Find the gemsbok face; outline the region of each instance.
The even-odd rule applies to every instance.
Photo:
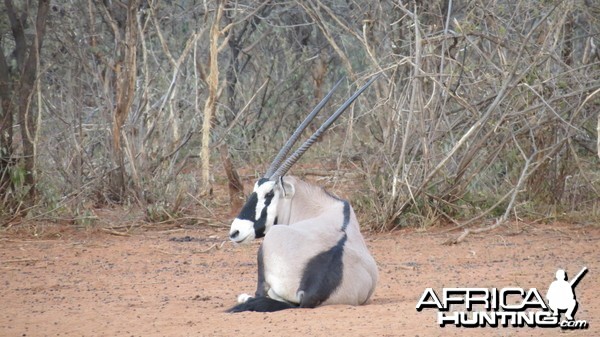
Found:
[[[291,155],[285,158],[304,130],[327,102],[341,82],[340,80],[299,126],[279,152],[263,177],[256,182],[253,190],[239,214],[232,223],[229,234],[230,239],[237,244],[246,244],[257,238],[265,237],[258,252],[258,279],[255,297],[243,294],[238,297],[238,305],[228,310],[229,312],[252,311],[267,312],[299,307],[310,308],[326,304],[345,304],[358,305],[366,303],[374,291],[377,280],[377,267],[364,242],[356,216],[348,201],[339,198],[329,193],[322,188],[295,178],[285,175],[290,168],[321,135],[378,76],[375,76],[342,104],[322,126]]]
[[[246,243],[250,242],[254,239],[263,237],[272,225],[276,224],[277,216],[277,207],[279,202],[281,191],[277,182],[264,178],[256,182],[253,191],[237,217],[232,223],[230,233],[230,239],[237,243]]]

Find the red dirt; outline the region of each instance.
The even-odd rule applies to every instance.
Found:
[[[254,293],[256,273],[255,258],[258,242],[248,246],[235,246],[226,241],[228,230],[196,227],[165,232],[140,232],[126,238],[95,231],[75,230],[58,231],[41,239],[5,232],[0,234],[0,336],[343,336],[444,336],[449,335],[532,336],[587,336],[600,335],[600,248],[600,227],[557,224],[545,225],[512,224],[491,233],[470,236],[461,244],[453,246],[440,245],[451,235],[438,228],[422,231],[407,229],[385,234],[366,234],[369,246],[380,268],[380,280],[372,300],[365,306],[328,306],[315,309],[297,309],[268,314],[258,313],[227,314],[222,311],[233,305],[238,293]],[[589,329],[579,331],[532,328],[475,328],[440,327],[436,323],[437,310],[429,309],[417,312],[414,307],[427,286],[439,290],[444,287],[508,287],[537,288],[544,296],[558,268],[565,268],[569,276],[575,275],[585,265],[590,271],[575,288],[579,305],[575,318],[589,322]],[[191,242],[174,242],[171,238],[193,237]]]

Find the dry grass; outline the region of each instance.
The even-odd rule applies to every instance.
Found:
[[[1,183],[11,180],[0,210],[3,223],[12,224],[33,221],[66,222],[79,227],[103,225],[95,210],[114,207],[139,210],[142,223],[184,223],[229,216],[228,201],[214,197],[226,183],[222,158],[230,160],[246,184],[261,174],[281,144],[324,92],[343,75],[349,77],[332,101],[339,102],[359,84],[376,73],[382,76],[303,159],[298,170],[351,200],[366,227],[380,231],[408,225],[426,228],[443,222],[468,228],[473,223],[502,223],[508,220],[595,222],[600,210],[600,160],[597,153],[600,100],[599,6],[586,2],[551,2],[544,6],[528,1],[456,1],[352,3],[351,9],[336,2],[274,3],[255,1],[197,6],[184,0],[179,6],[143,2],[136,12],[115,4],[93,3],[86,7],[55,3],[45,36],[31,112],[39,124],[35,135],[35,176],[38,196],[34,203],[28,201],[30,186],[25,181],[21,127],[15,120],[10,165],[3,168]],[[12,37],[8,34],[1,45],[3,55],[10,55]],[[230,156],[220,157],[217,149],[226,144]]]

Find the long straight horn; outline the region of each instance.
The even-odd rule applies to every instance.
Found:
[[[301,134],[324,106],[328,102],[331,97],[333,93],[343,80],[343,78],[338,81],[328,93],[298,127],[291,136],[286,143],[281,149],[273,161],[265,174],[264,178],[270,178],[277,169],[285,157],[296,142]]]
[[[380,76],[378,74],[372,78],[339,107],[329,119],[306,141],[274,172],[272,176],[268,177],[272,180],[275,178],[283,176],[290,169],[292,165],[296,163],[305,152],[331,125],[354,101],[365,90]]]

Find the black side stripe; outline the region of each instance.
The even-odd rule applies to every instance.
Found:
[[[348,236],[344,233],[343,237],[329,250],[322,252],[310,259],[304,269],[299,289],[303,294],[300,304],[301,308],[313,308],[319,305],[328,299],[342,282],[343,272],[343,258],[344,246]]]
[[[342,231],[345,232],[350,220],[350,205],[348,201],[344,200],[342,200],[343,204],[344,204],[343,211],[343,218]]]
[[[323,187],[323,192],[324,192],[329,196],[334,199],[343,203],[343,221],[341,229],[341,231],[345,233],[346,230],[350,220],[350,206],[349,202],[334,195],[325,189]]]

